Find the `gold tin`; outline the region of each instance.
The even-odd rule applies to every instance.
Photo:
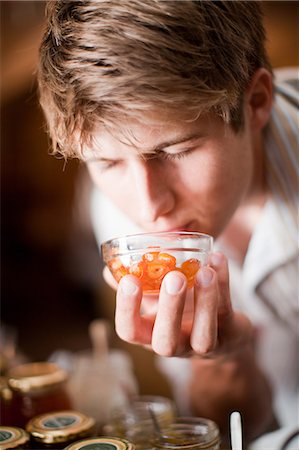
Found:
[[[15,449],[22,449],[26,448],[29,441],[29,437],[28,433],[24,430],[20,428],[16,427],[4,426],[0,426],[0,450]]]
[[[37,362],[35,363],[29,363],[20,365],[15,367],[8,372],[8,384],[11,389],[18,392],[26,393],[60,384],[66,381],[68,377],[66,372],[55,364],[46,362]]]
[[[76,442],[66,447],[64,450],[101,450],[99,449],[107,450],[109,447],[109,450],[135,450],[135,446],[130,442],[126,439],[113,437],[104,436],[100,437],[82,440],[83,441]]]
[[[42,414],[31,419],[26,426],[27,431],[35,442],[51,445],[52,444],[63,443],[67,444],[72,441],[81,439],[92,435],[95,429],[95,421],[93,418],[81,413],[81,412],[70,410],[64,410],[50,413]]]

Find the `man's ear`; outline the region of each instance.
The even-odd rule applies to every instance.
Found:
[[[273,82],[271,73],[264,68],[260,68],[255,72],[247,89],[245,95],[245,107],[248,111],[249,125],[253,131],[259,131],[265,127],[269,119],[273,101]]]

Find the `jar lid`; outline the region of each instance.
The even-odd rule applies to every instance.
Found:
[[[61,411],[43,414],[36,416],[29,421],[26,427],[26,429],[34,440],[40,442],[47,444],[62,442],[66,442],[71,440],[85,437],[90,435],[93,431],[95,427],[95,420],[91,417],[85,415],[77,411],[69,410]]]
[[[0,426],[0,450],[13,449],[25,444],[29,441],[29,437],[28,433],[24,430],[18,427]]]
[[[56,385],[65,381],[68,377],[67,373],[57,365],[53,363],[43,362],[38,362],[34,363],[28,363],[17,366],[11,369],[8,373],[8,384],[13,391],[28,392],[39,389]]]
[[[10,401],[12,398],[12,391],[9,387],[8,385],[7,378],[3,376],[0,376],[0,401]]]
[[[101,450],[99,449],[107,450],[109,447],[109,450],[135,450],[136,447],[132,443],[125,439],[117,437],[101,436],[103,437],[92,438],[79,441],[69,445],[63,450]]]

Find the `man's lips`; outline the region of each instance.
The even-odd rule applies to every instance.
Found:
[[[162,231],[171,232],[187,232],[198,231],[194,225],[193,221],[188,223],[181,226],[165,230]]]

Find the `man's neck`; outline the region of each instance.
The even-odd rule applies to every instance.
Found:
[[[255,137],[253,146],[254,156],[254,174],[248,194],[234,214],[228,225],[218,240],[230,248],[238,262],[242,265],[246,255],[249,243],[255,228],[259,220],[264,206],[268,197],[268,191],[266,185],[263,142],[262,132],[259,135]]]
[[[260,218],[264,206],[267,200],[268,196],[266,192],[264,192],[259,195],[254,197],[243,205],[239,207],[235,214],[222,234],[219,238],[219,242],[221,242],[226,246],[230,248],[234,256],[240,265],[243,264],[247,251],[249,243],[255,228]]]

